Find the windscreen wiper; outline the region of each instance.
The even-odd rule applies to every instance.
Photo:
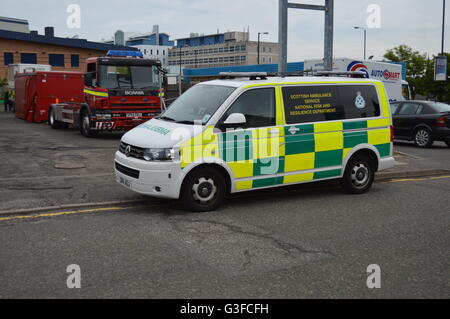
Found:
[[[179,124],[194,125],[195,123],[194,121],[190,121],[184,120],[186,121],[178,121],[175,123]]]
[[[164,116],[160,116],[162,117],[157,117],[157,119],[158,119],[170,122],[176,122],[176,120],[172,118]]]

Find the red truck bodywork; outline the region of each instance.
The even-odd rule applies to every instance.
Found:
[[[49,106],[54,103],[64,102],[81,103],[85,100],[83,92],[84,87],[83,78],[83,73],[79,72],[34,72],[32,73],[25,73],[17,74],[15,80],[15,114],[17,118],[23,119],[29,122],[33,122],[38,123],[47,122]]]
[[[52,128],[58,128],[79,127],[82,134],[88,137],[94,137],[98,131],[129,130],[153,118],[162,112],[162,104],[160,79],[154,75],[156,71],[160,72],[160,62],[156,60],[150,60],[139,58],[106,56],[108,57],[90,58],[86,60],[85,72],[37,72],[16,74],[15,80],[16,110],[16,117],[32,122],[40,123],[48,121]],[[152,81],[150,86],[139,89],[122,87],[123,83],[118,70],[129,67],[139,68],[140,72],[147,68]],[[116,76],[117,88],[109,89],[104,88],[98,83],[99,71],[99,66],[112,68],[110,73],[105,76]]]

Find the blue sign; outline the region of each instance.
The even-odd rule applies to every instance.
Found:
[[[445,56],[438,56],[434,58],[435,62],[435,73],[434,80],[437,81],[446,81],[447,79],[447,57]]]

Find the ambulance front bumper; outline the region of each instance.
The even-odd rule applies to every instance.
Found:
[[[179,162],[149,162],[126,156],[120,152],[116,152],[114,165],[115,169],[116,181],[123,186],[135,192],[142,194],[161,198],[178,199],[180,194],[181,181],[180,183],[181,170]]]

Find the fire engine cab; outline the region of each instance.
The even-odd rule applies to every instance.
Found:
[[[55,129],[74,127],[78,127],[83,135],[87,137],[96,137],[99,131],[129,130],[151,119],[160,114],[163,106],[162,99],[163,92],[162,85],[162,76],[164,72],[161,67],[160,61],[144,59],[142,53],[137,51],[109,51],[106,57],[90,58],[86,61],[84,77],[80,80],[84,82],[83,96],[85,100],[81,103],[71,100],[65,101],[57,101],[48,108],[48,123]]]

